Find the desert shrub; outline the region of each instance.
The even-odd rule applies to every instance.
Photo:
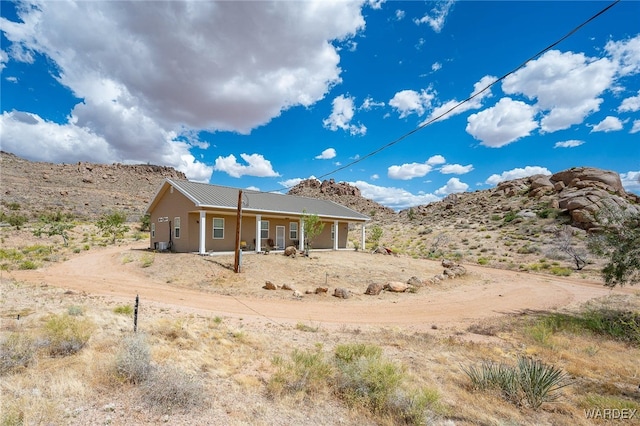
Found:
[[[33,261],[29,260],[25,260],[18,265],[19,269],[24,270],[33,270],[38,268],[38,264]]]
[[[578,333],[585,330],[596,334],[610,337],[617,340],[633,344],[640,346],[640,313],[631,311],[605,308],[588,308],[581,312],[576,314],[555,313],[549,315],[538,321],[543,321],[555,331],[563,330]]]
[[[147,380],[151,374],[152,370],[150,348],[143,334],[135,334],[126,338],[122,341],[120,349],[116,356],[116,371],[118,375],[126,381],[133,384],[139,384]]]
[[[477,261],[478,264],[481,265],[487,265],[489,263],[489,259],[484,257],[479,257]]]
[[[16,213],[11,213],[13,214],[7,216],[3,214],[3,221],[8,222],[11,226],[15,226],[18,231],[26,222],[27,224],[28,218],[24,215],[23,215]]]
[[[115,307],[112,311],[117,314],[128,315],[132,315],[133,313],[133,307],[130,305],[122,305]]]
[[[147,380],[143,382],[141,388],[144,401],[151,406],[164,409],[177,408],[187,409],[202,406],[205,400],[204,385],[201,379],[195,375],[189,374],[178,368],[173,366],[160,366],[152,371]]]
[[[84,309],[80,306],[74,305],[67,307],[67,313],[71,316],[80,316],[84,314]]]
[[[36,344],[32,338],[21,333],[12,333],[0,342],[0,375],[12,372],[28,366],[34,359],[37,348]]]
[[[88,320],[81,320],[76,317],[67,314],[53,316],[45,323],[44,330],[44,344],[51,356],[65,356],[73,354],[81,350],[86,344],[90,338],[92,326]]]
[[[336,386],[338,394],[350,405],[359,405],[376,414],[389,414],[393,409],[393,397],[400,390],[400,386],[405,379],[405,374],[401,367],[383,357],[381,349],[373,345],[359,344],[337,346],[335,353],[337,367]]]
[[[291,394],[302,394],[310,396],[324,392],[328,388],[333,371],[331,365],[324,359],[324,355],[318,346],[315,350],[306,351],[294,350],[289,360],[284,360],[279,357],[275,357],[272,362],[277,366],[277,370],[268,383],[268,389],[272,395]]]
[[[572,270],[568,268],[564,267],[556,266],[552,266],[549,270],[553,275],[562,276],[570,276],[572,272]]]
[[[534,409],[538,409],[542,403],[556,401],[560,395],[557,391],[571,384],[566,373],[555,367],[527,357],[519,357],[516,366],[501,364],[488,361],[483,362],[480,367],[472,366],[462,368],[471,381],[473,389],[488,390],[492,389],[499,390],[506,399],[514,404],[521,405],[525,404]]]
[[[145,268],[151,266],[154,262],[155,259],[153,254],[150,253],[144,254],[141,259],[141,267]]]
[[[517,213],[514,211],[508,211],[504,216],[503,221],[506,223],[512,222],[517,217]]]

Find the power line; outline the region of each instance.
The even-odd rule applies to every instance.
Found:
[[[443,113],[424,122],[414,129],[406,133],[371,152],[329,172],[317,177],[318,180],[334,174],[342,170],[346,169],[367,159],[398,143],[421,130],[451,113],[453,111],[472,100],[509,76],[513,74],[530,62],[558,45],[595,19],[605,13],[622,0],[616,0],[580,24],[556,41],[547,46],[527,59],[515,68],[505,74],[486,86],[484,88],[461,101]],[[283,188],[279,188],[267,192],[279,191]],[[291,187],[284,187],[287,189],[293,188]]]

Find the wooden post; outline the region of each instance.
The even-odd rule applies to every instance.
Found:
[[[235,250],[234,269],[235,273],[240,273],[240,252],[241,230],[242,203],[242,190],[239,190],[238,198],[237,213],[236,239],[235,244]]]
[[[139,295],[136,295],[134,311],[134,333],[137,333],[137,325],[138,317],[139,299]]]

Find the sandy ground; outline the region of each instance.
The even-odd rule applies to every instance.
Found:
[[[567,278],[486,268],[473,265],[464,265],[468,272],[466,276],[423,287],[417,293],[394,293],[384,292],[377,296],[364,295],[367,285],[372,282],[405,281],[413,275],[425,280],[444,270],[438,262],[410,258],[378,255],[352,251],[314,252],[311,258],[289,258],[276,253],[268,255],[244,254],[241,274],[232,272],[233,255],[203,257],[191,254],[151,253],[145,250],[147,243],[139,242],[128,246],[115,246],[84,253],[64,262],[52,264],[45,269],[4,272],[5,277],[29,283],[45,284],[88,294],[105,296],[131,303],[138,294],[142,304],[178,309],[183,311],[240,318],[246,321],[269,321],[282,324],[310,323],[330,329],[336,327],[401,327],[408,331],[450,334],[486,318],[522,312],[570,308],[591,299],[614,293],[633,293],[631,288],[608,289],[600,282],[571,277]],[[269,291],[261,288],[268,279],[278,286],[286,283],[303,293],[319,286],[329,286],[328,295],[305,294],[295,298],[292,291],[279,290]],[[331,296],[335,287],[349,288],[353,295],[350,299],[339,299]],[[153,262],[150,267],[141,267],[144,258]]]

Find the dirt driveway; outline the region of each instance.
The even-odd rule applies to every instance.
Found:
[[[285,324],[311,323],[325,327],[401,327],[409,331],[451,332],[462,329],[482,319],[531,310],[560,309],[578,305],[590,299],[614,293],[633,293],[631,288],[608,289],[599,282],[580,279],[485,268],[474,265],[464,265],[468,272],[467,276],[423,287],[416,293],[382,293],[378,296],[363,295],[369,282],[405,281],[412,276],[426,279],[443,271],[438,262],[349,251],[313,253],[312,258],[289,258],[273,253],[268,256],[249,254],[243,256],[242,274],[235,274],[230,269],[233,256],[203,257],[191,254],[156,254],[145,251],[146,242],[131,245],[93,250],[40,270],[8,272],[8,277],[24,282],[39,283],[130,302],[139,294],[143,303],[178,309],[182,311],[241,318],[245,321],[264,320]],[[326,284],[329,288],[329,295],[306,294],[302,297],[294,297],[292,291],[277,290],[269,291],[262,288],[267,279],[278,285],[287,283],[303,292]],[[347,300],[331,297],[334,287],[345,287],[353,291],[353,297]]]

